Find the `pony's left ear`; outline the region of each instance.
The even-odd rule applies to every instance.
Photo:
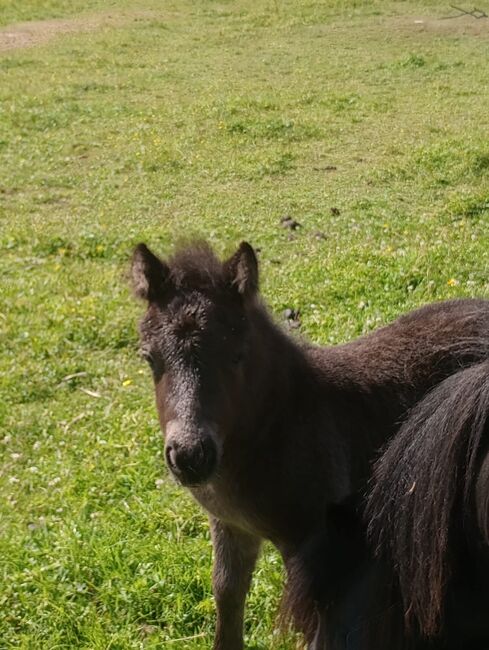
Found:
[[[242,296],[248,298],[257,293],[258,289],[258,263],[256,255],[251,245],[246,242],[242,242],[237,250],[224,264],[224,270],[228,281],[238,292]]]

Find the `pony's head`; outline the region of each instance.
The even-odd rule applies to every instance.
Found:
[[[157,407],[161,425],[165,433],[165,459],[172,473],[185,486],[196,486],[209,481],[218,469],[225,439],[239,410],[237,406],[245,384],[245,367],[249,350],[250,327],[249,312],[253,307],[258,290],[258,268],[256,256],[251,246],[243,241],[233,256],[223,262],[219,261],[206,243],[198,243],[183,249],[166,262],[155,255],[142,243],[134,251],[132,266],[133,285],[136,295],[147,302],[147,311],[140,324],[141,353],[151,366],[155,385]]]

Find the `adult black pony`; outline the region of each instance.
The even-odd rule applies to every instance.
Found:
[[[366,486],[377,450],[398,431],[401,419],[431,388],[459,369],[489,358],[489,303],[481,300],[461,300],[430,305],[400,318],[390,325],[348,344],[321,348],[294,340],[273,322],[259,298],[257,259],[250,245],[243,242],[233,256],[221,263],[206,244],[198,243],[180,250],[168,261],[159,260],[143,243],[135,249],[132,271],[135,293],[148,303],[140,328],[142,352],[152,366],[160,424],[165,432],[165,458],[172,473],[209,513],[214,552],[213,587],[218,610],[214,650],[241,650],[243,646],[243,617],[245,600],[262,539],[270,539],[281,552],[293,585],[304,558],[315,558],[315,549],[328,549],[323,575],[336,586],[317,602],[315,596],[292,608],[297,625],[313,648],[327,647],[329,630],[335,629],[339,648],[347,648],[354,604],[361,601],[363,568],[356,566],[362,556],[364,536],[351,503]],[[335,611],[337,620],[325,629],[323,612],[328,609],[328,599],[340,604]]]
[[[298,617],[313,600],[321,613],[315,647],[333,650],[340,648],[371,650],[487,650],[489,643],[489,360],[455,373],[430,391],[413,409],[376,464],[362,524],[363,499],[350,500],[331,509],[329,519],[335,523],[333,536],[325,531],[307,544],[296,559],[289,592],[289,607]],[[329,561],[336,554],[336,563]]]
[[[416,406],[375,467],[373,486],[368,499],[367,516],[370,538],[384,567],[388,567],[392,578],[392,589],[385,619],[387,632],[395,642],[391,647],[478,650],[489,649],[489,361],[458,372],[441,383]]]

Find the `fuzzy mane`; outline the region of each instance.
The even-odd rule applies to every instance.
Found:
[[[209,244],[205,241],[201,240],[197,240],[190,243],[186,242],[181,244],[171,258],[167,261],[170,271],[171,277],[177,288],[190,288],[208,290],[216,289],[222,286],[225,280],[225,271],[223,263],[217,258]]]
[[[445,380],[434,389],[415,407],[375,467],[374,477],[366,511],[369,537],[377,553],[393,567],[398,582],[408,628],[418,627],[422,634],[432,636],[440,632],[447,586],[452,573],[456,536],[471,517],[479,518],[478,524],[487,545],[487,490],[482,490],[474,509],[474,490],[479,472],[480,452],[484,435],[488,435],[489,395],[489,362],[484,362],[459,372]],[[487,475],[482,487],[488,488]]]

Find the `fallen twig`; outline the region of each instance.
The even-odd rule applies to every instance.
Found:
[[[469,15],[476,19],[487,18],[489,17],[487,13],[480,9],[475,8],[471,11],[466,10],[460,7],[454,5],[450,5],[451,8],[461,12],[457,15],[453,16],[446,16],[443,18],[448,19],[459,18],[465,15]]]
[[[203,632],[190,636],[167,640],[166,643],[176,643],[180,642],[194,640],[192,639],[202,638],[206,636],[206,633]]]
[[[86,376],[89,374],[85,371],[80,371],[66,376],[61,379],[60,384],[64,382],[67,382],[73,379]]]
[[[90,390],[82,387],[80,387],[80,390],[86,394],[92,397],[97,398],[101,398],[102,396],[101,394],[95,391]]]
[[[85,417],[86,417],[87,413],[83,412],[84,413],[81,413],[70,421],[66,423],[67,422],[63,423],[63,428],[65,433],[69,430],[71,426],[78,422]]]

